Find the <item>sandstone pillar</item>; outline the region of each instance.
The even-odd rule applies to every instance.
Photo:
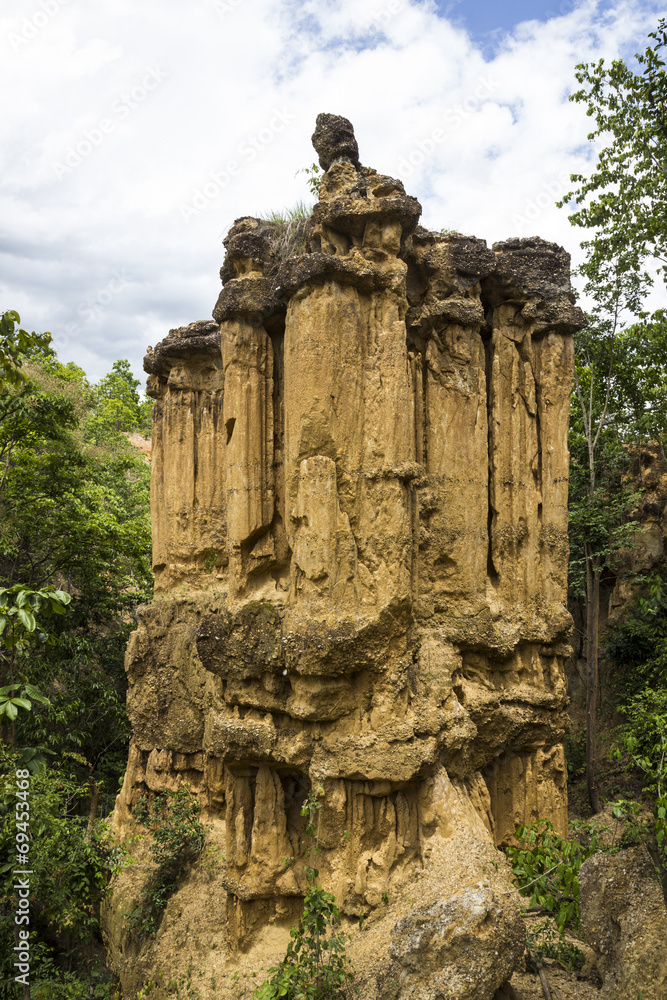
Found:
[[[308,219],[281,225],[243,216],[230,230],[215,321],[172,332],[146,359],[156,402],[152,501],[158,602],[144,609],[127,654],[134,747],[115,821],[123,833],[138,795],[190,781],[225,852],[217,886],[225,896],[228,956],[262,944],[297,917],[305,890],[303,799],[314,783],[322,785],[320,874],[347,918],[367,916],[420,881],[453,893],[475,865],[480,878],[496,879],[493,843],[511,839],[515,825],[546,816],[564,833],[567,799],[562,751],[566,701],[563,667],[570,624],[565,602],[568,403],[572,379],[572,333],[584,322],[569,290],[569,258],[561,248],[536,238],[488,246],[475,238],[426,231],[417,225],[421,208],[399,181],[361,165],[350,122],[324,114],[313,138],[324,171],[318,203]],[[140,975],[121,955],[128,933],[109,917],[116,965],[129,985]],[[484,905],[501,906],[490,889]]]

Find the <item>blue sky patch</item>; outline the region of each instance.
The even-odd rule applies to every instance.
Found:
[[[465,27],[473,39],[485,47],[499,40],[506,33],[522,22],[530,20],[546,21],[553,18],[569,14],[581,4],[583,0],[437,0],[436,5],[440,14]],[[609,0],[602,0],[598,5],[599,14],[609,6]]]

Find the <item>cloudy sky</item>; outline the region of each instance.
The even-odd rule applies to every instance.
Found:
[[[117,0],[111,5],[77,0],[7,0],[0,18],[2,129],[0,184],[0,307],[17,309],[27,328],[52,331],[60,359],[77,361],[95,381],[120,357],[129,358],[138,376],[146,346],[162,339],[170,328],[209,317],[220,287],[221,240],[234,218],[310,201],[303,169],[314,161],[310,138],[318,111],[343,114],[354,123],[362,162],[400,178],[423,205],[423,225],[470,233],[490,241],[537,234],[563,245],[578,259],[580,234],[553,203],[567,190],[570,173],[590,170],[594,150],[586,138],[590,123],[582,106],[568,102],[577,62],[633,56],[667,10],[656,0],[195,0]]]

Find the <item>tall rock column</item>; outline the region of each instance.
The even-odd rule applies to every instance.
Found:
[[[399,181],[362,165],[350,122],[321,114],[312,139],[324,172],[312,217],[284,225],[241,216],[228,235],[215,321],[172,332],[146,359],[156,403],[152,504],[158,601],[142,610],[127,653],[132,751],[114,822],[126,834],[137,798],[190,782],[225,858],[214,886],[224,900],[224,942],[214,912],[197,916],[204,966],[218,946],[229,961],[288,934],[305,894],[303,801],[309,789],[322,786],[320,877],[348,919],[372,914],[386,927],[401,997],[441,999],[489,1000],[511,970],[515,940],[504,959],[489,952],[487,976],[446,973],[447,955],[415,963],[402,929],[422,923],[421,909],[399,923],[389,901],[415,897],[425,907],[469,889],[499,934],[516,935],[513,905],[493,844],[511,841],[516,825],[547,816],[565,833],[567,804],[562,740],[566,727],[564,670],[570,619],[565,606],[568,400],[572,381],[572,333],[584,322],[569,288],[568,257],[561,248],[534,237],[494,245],[458,234],[431,233],[417,225],[421,208]],[[129,990],[158,965],[174,927],[186,928],[185,915],[168,919],[149,950],[135,945],[118,915],[132,889],[130,876],[109,903],[108,931],[114,965]],[[184,876],[194,899],[202,877],[193,870]]]
[[[206,586],[211,574],[203,572],[207,561],[213,567],[226,561],[225,442],[221,432],[224,378],[220,353],[220,332],[216,322],[204,321],[170,331],[169,336],[145,357],[145,367],[149,375],[146,392],[155,400],[153,410],[151,490],[152,504],[153,564],[156,592],[170,589],[183,582],[196,587]]]

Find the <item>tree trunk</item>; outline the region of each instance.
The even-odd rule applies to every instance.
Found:
[[[586,569],[587,575],[586,598],[586,646],[587,668],[586,699],[586,770],[588,795],[590,806],[594,813],[600,812],[601,807],[595,779],[596,719],[598,676],[599,591],[600,587],[599,572],[595,558],[590,551],[590,547],[586,544]]]
[[[90,839],[97,817],[97,813],[99,793],[99,787],[93,776],[91,775],[88,780],[91,787],[91,799],[89,812],[89,816],[85,838],[86,842],[90,841]]]

